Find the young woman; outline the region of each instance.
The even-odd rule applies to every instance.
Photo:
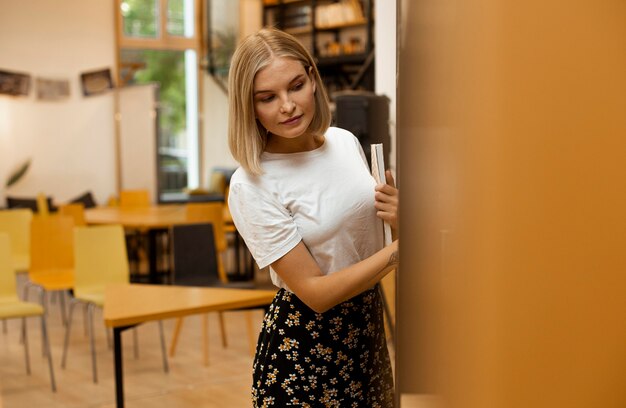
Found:
[[[382,218],[396,231],[398,193],[388,172],[387,184],[375,185],[358,140],[348,131],[330,126],[331,117],[327,95],[312,57],[294,37],[276,29],[263,29],[243,40],[233,55],[229,77],[230,100],[229,125],[229,145],[234,158],[242,165],[231,178],[229,204],[235,224],[261,269],[269,265],[272,282],[280,288],[265,317],[255,356],[252,395],[255,407],[393,407],[393,379],[385,337],[380,296],[376,283],[397,266],[398,240],[383,248]]]

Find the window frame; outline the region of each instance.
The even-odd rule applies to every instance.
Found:
[[[203,68],[202,63],[205,55],[204,22],[205,4],[206,0],[193,0],[194,14],[194,29],[192,37],[187,37],[169,34],[167,30],[167,17],[168,0],[155,0],[158,4],[159,10],[158,33],[156,38],[134,37],[128,36],[124,34],[122,9],[121,5],[125,0],[113,0],[115,23],[115,77],[119,88],[125,86],[126,82],[122,77],[121,56],[122,49],[141,49],[182,51],[191,50],[196,51],[196,60],[198,65],[196,82],[198,87],[197,92],[197,139],[196,143],[197,149],[195,161],[197,164],[198,184],[203,185],[204,164],[201,159],[203,150],[202,113],[203,105],[202,101],[203,77]],[[116,144],[119,150],[119,126],[118,107],[116,102]],[[161,193],[160,188],[157,184],[157,200],[161,202]],[[121,187],[121,172],[118,171],[117,185]],[[156,159],[158,168],[158,152]]]

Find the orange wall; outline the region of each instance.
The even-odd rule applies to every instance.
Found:
[[[440,394],[449,407],[505,408],[528,407],[626,407],[626,194],[626,3],[618,0],[587,2],[555,1],[427,0],[420,2],[400,2],[400,52],[398,114],[399,177],[402,191],[401,269],[398,280],[398,375],[400,392]]]

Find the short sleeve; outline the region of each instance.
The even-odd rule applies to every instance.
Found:
[[[234,224],[260,268],[264,268],[282,257],[297,245],[302,239],[289,212],[281,203],[268,193],[251,185],[243,183],[236,183],[230,187],[228,203]]]

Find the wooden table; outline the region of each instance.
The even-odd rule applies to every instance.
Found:
[[[98,207],[85,210],[85,219],[87,224],[119,224],[126,228],[142,229],[148,231],[149,242],[148,255],[149,269],[149,278],[151,283],[158,283],[157,262],[156,248],[157,234],[158,230],[168,229],[173,226],[192,223],[196,222],[188,220],[185,205],[176,204],[172,205],[161,205],[139,208],[107,207]],[[226,225],[232,225],[232,217],[226,206],[224,206],[224,220]]]
[[[120,224],[124,227],[142,229],[153,229],[166,228],[179,224],[190,223],[187,219],[185,205],[159,205],[141,208],[107,207],[98,207],[85,210],[85,219],[88,224]]]
[[[188,287],[156,285],[127,284],[125,285],[112,285],[106,288],[103,313],[106,326],[113,329],[114,345],[114,356],[116,395],[116,406],[120,408],[124,406],[122,351],[121,335],[122,331],[145,322],[214,311],[222,311],[253,307],[268,306],[277,292],[272,290],[258,290]]]

